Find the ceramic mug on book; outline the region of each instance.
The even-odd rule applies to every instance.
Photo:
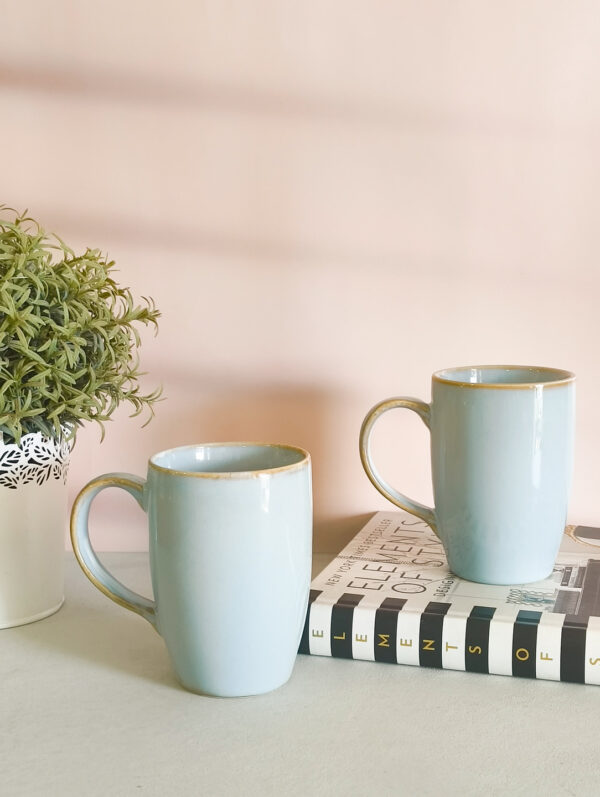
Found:
[[[556,369],[525,366],[473,366],[439,371],[432,376],[432,404],[406,397],[387,399],[373,407],[364,420],[360,434],[360,452],[363,465],[374,486],[393,503],[427,522],[439,536],[447,553],[450,568],[463,579],[492,584],[517,584],[541,580],[551,574],[565,525],[572,470],[575,396],[575,376],[570,372]],[[374,424],[383,413],[394,408],[407,408],[417,413],[430,430],[434,509],[413,501],[389,485],[377,472],[370,455],[370,437]]]
[[[93,479],[79,494],[72,509],[71,534],[74,552],[87,577],[112,600],[146,618],[164,638],[177,677],[191,691],[226,697],[263,693],[286,683],[293,669],[305,618],[311,573],[312,505],[310,457],[306,451],[290,446],[246,443],[191,445],[164,451],[150,458],[146,480],[127,474],[110,474]],[[91,502],[106,487],[119,487],[129,492],[149,515],[150,561],[154,600],[142,597],[118,582],[100,563],[89,541],[88,518]]]

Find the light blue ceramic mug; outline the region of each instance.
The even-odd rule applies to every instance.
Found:
[[[112,600],[147,619],[164,638],[176,674],[182,685],[191,691],[225,697],[265,693],[285,683],[292,672],[306,613],[311,571],[312,529],[311,463],[308,452],[292,446],[246,443],[196,445],[168,450],[152,456],[148,464],[147,480],[127,474],[108,474],[92,480],[76,498],[71,515],[71,537],[75,554],[88,579]],[[88,516],[93,498],[106,487],[119,487],[130,493],[148,514],[151,570],[154,600],[139,596],[116,580],[101,564],[91,546],[88,529]]]
[[[575,398],[575,375],[565,370],[528,366],[472,366],[439,371],[432,376],[432,404],[410,398],[393,398],[380,402],[366,415],[360,434],[360,454],[365,471],[376,488],[393,503],[427,522],[442,540],[452,571],[464,579],[491,584],[516,584],[538,581],[551,574],[565,526],[572,471]],[[370,436],[376,420],[393,407],[415,410],[430,430],[434,509],[413,501],[389,485],[377,472],[370,455]]]

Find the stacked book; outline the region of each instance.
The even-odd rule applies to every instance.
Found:
[[[600,684],[600,529],[579,526],[567,527],[554,570],[546,580],[527,585],[493,586],[464,581],[449,571],[441,542],[425,523],[403,512],[378,512],[312,584],[308,611],[300,646],[300,653],[485,673],[595,684]]]

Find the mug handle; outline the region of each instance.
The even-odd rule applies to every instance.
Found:
[[[89,482],[80,492],[76,498],[71,512],[70,531],[73,550],[78,561],[86,576],[99,590],[116,603],[142,616],[156,628],[157,627],[155,602],[134,592],[122,584],[108,572],[99,560],[90,542],[88,522],[91,502],[103,490],[110,487],[117,487],[123,489],[135,498],[140,507],[146,511],[145,498],[145,480],[131,474],[112,473],[100,476]]]
[[[416,412],[430,430],[430,420],[431,406],[425,402],[418,399],[406,397],[397,397],[384,400],[375,405],[367,414],[363,422],[360,432],[359,442],[361,461],[368,477],[377,490],[395,505],[425,521],[439,538],[434,510],[427,506],[409,498],[392,487],[378,473],[372,461],[370,451],[370,438],[372,430],[376,422],[385,412],[397,408],[405,408]]]

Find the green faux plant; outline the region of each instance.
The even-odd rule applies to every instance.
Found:
[[[160,390],[145,394],[140,391],[138,349],[140,345],[138,324],[157,326],[158,313],[151,298],[136,304],[129,288],[120,287],[112,277],[115,264],[97,249],[88,249],[79,256],[56,236],[48,236],[34,219],[0,205],[0,431],[5,442],[19,442],[22,435],[35,431],[58,440],[68,429],[71,436],[83,422],[94,421],[102,425],[122,402],[130,402],[135,416],[147,409],[152,417],[154,402],[159,398]]]

